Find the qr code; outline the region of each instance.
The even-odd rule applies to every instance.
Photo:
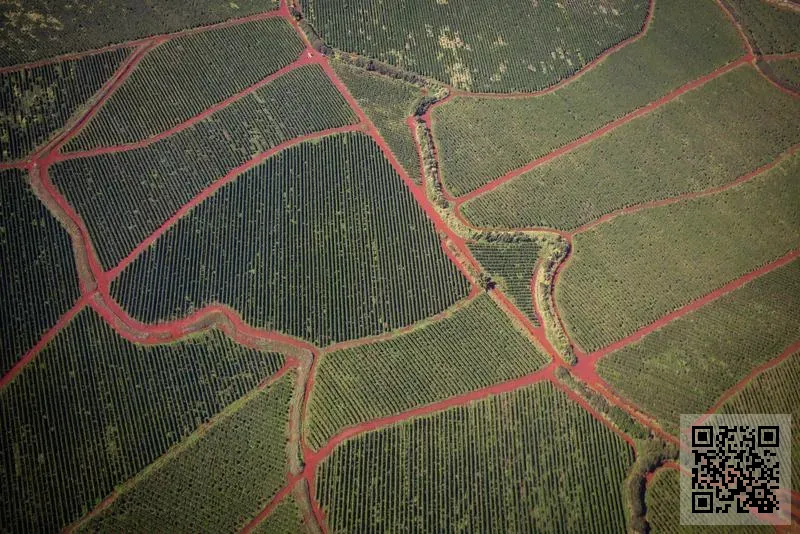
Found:
[[[787,524],[791,521],[791,489],[790,485],[791,459],[791,415],[714,414],[698,415],[681,416],[681,523],[686,525]]]

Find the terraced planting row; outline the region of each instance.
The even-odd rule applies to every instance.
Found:
[[[452,312],[445,318],[384,341],[341,350],[324,355],[319,364],[310,401],[307,425],[307,438],[312,447],[319,448],[339,431],[366,421],[392,415],[484,387],[523,376],[542,368],[549,360],[548,356],[533,346],[488,296],[481,295],[464,307]]]
[[[797,248],[800,244],[799,223],[796,200],[800,194],[800,156],[794,155],[751,180],[714,195],[684,200],[676,203],[621,216],[573,237],[573,260],[562,270],[555,288],[555,298],[569,334],[585,351],[594,351],[628,335],[679,307]]]
[[[119,337],[97,314],[87,308],[78,314],[13,382],[0,391],[0,407],[2,463],[0,469],[0,489],[6,505],[0,508],[0,524],[14,531],[54,531],[74,521],[107,496],[118,485],[140,472],[197,428],[279,369],[284,359],[278,354],[261,352],[238,345],[215,330],[175,344],[151,347],[137,345]]]
[[[675,89],[732,61],[744,53],[736,31],[714,0],[656,0],[653,20],[646,33],[638,40],[609,56],[594,68],[556,91],[538,96],[515,99],[495,99],[457,96],[433,111],[433,130],[440,157],[442,179],[448,191],[457,196],[463,195],[616,119],[662,97]]]

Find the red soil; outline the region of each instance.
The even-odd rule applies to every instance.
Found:
[[[289,478],[286,485],[277,493],[276,493],[259,514],[254,517],[240,532],[243,534],[248,534],[258,526],[263,520],[267,518],[282,500],[290,493],[291,493],[294,487],[303,477],[302,475],[296,475]]]

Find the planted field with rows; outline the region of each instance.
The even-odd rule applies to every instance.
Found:
[[[232,532],[240,529],[263,508],[285,483],[287,469],[288,414],[292,393],[293,374],[289,373],[265,390],[256,392],[241,401],[235,409],[221,415],[206,431],[199,433],[183,447],[149,468],[134,487],[123,489],[115,501],[81,528],[79,532],[154,532],[159,531],[180,532]]]
[[[77,272],[68,233],[40,201],[29,186],[26,173],[18,170],[2,170],[0,174],[0,293],[3,297],[0,312],[0,375],[4,375],[28,350],[32,348],[43,334],[55,325],[61,315],[71,308],[80,296]]]
[[[498,92],[541,90],[577,72],[606,49],[640,31],[646,17],[648,2],[633,0],[566,2],[515,2],[510,0],[488,3],[479,0],[453,1],[406,0],[388,3],[377,0],[359,0],[354,2],[301,0],[303,13],[326,42],[334,47],[380,60],[436,79],[464,90]]]
[[[794,59],[772,61],[766,62],[765,72],[776,81],[783,86],[800,93],[800,58]]]
[[[775,167],[749,181],[713,195],[685,200],[669,205],[625,215],[575,236],[573,242],[573,259],[562,271],[555,289],[555,298],[567,328],[573,339],[587,351],[596,350],[624,337],[673,310],[797,248],[800,244],[800,216],[796,205],[800,192],[800,156],[796,155],[783,160]]]
[[[598,363],[598,373],[617,391],[656,418],[668,432],[677,433],[681,414],[706,413],[724,392],[743,379],[749,372],[760,364],[778,356],[792,343],[800,340],[800,259],[785,265],[690,313],[649,334],[639,341],[604,357]]]
[[[110,269],[128,256],[141,241],[153,233],[172,215],[204,189],[256,155],[284,142],[318,131],[347,125],[357,121],[355,116],[319,65],[309,65],[288,73],[187,129],[142,148],[60,162],[50,169],[52,180],[84,219],[103,268]]]
[[[100,111],[82,131],[66,145],[66,150],[82,150],[138,141],[164,131],[194,116],[297,60],[304,45],[292,27],[284,19],[268,19],[250,22],[228,28],[191,34],[164,43],[149,51],[129,77],[113,94]]]
[[[438,236],[408,190],[371,138],[361,133],[325,137],[284,150],[236,179],[182,218],[121,273],[112,286],[112,294],[129,313],[147,324],[180,317],[213,303],[222,303],[239,312],[248,324],[268,330],[275,329],[322,346],[335,342],[389,331],[440,312],[468,293],[468,282],[443,252]]]
[[[273,534],[290,533],[311,532],[303,522],[303,517],[302,512],[296,500],[290,495],[282,500],[267,518],[256,527],[253,532],[256,534]]]
[[[145,347],[120,338],[94,311],[84,308],[10,385],[0,391],[0,406],[2,466],[0,470],[0,487],[6,506],[0,508],[0,524],[14,531],[55,531],[79,518],[106,497],[114,488],[142,470],[201,425],[278,370],[284,359],[278,354],[262,352],[237,345],[216,330],[170,345]]]
[[[93,2],[82,0],[71,2],[50,2],[46,0],[27,0],[23,3],[15,1],[6,2],[1,16],[3,23],[0,41],[0,66],[14,65],[72,52],[84,51],[162,33],[174,32],[197,26],[210,24],[272,10],[278,7],[278,0],[238,0],[234,2],[216,2],[208,0],[197,0],[187,6],[174,3],[152,2],[143,2],[136,0],[116,0],[112,2]]]
[[[800,441],[800,387],[800,352],[796,352],[786,360],[774,367],[765,371],[750,382],[740,391],[719,408],[718,413],[747,414],[792,414],[792,461],[791,482],[792,488],[800,488],[800,446],[796,446]]]
[[[69,118],[95,94],[111,76],[131,51],[123,48],[107,52],[90,55],[81,58],[0,73],[0,154],[0,161],[22,159],[44,142],[56,131],[63,127]]]
[[[488,532],[532,531],[543,532],[624,532],[626,527],[621,484],[633,459],[633,451],[620,437],[582,409],[548,381],[516,391],[370,432],[342,443],[317,469],[317,496],[325,512],[329,530],[337,532],[450,532],[455,531]]]
[[[484,269],[512,301],[528,318],[534,325],[538,325],[539,321],[534,310],[532,287],[532,280],[541,247],[537,241],[495,242],[480,240],[469,244],[469,249]]]
[[[526,98],[498,99],[457,96],[433,110],[433,130],[440,157],[442,179],[446,188],[455,196],[465,194],[618,118],[662,97],[671,91],[743,55],[744,51],[735,30],[714,0],[656,0],[653,20],[646,33],[638,40],[615,52],[579,78],[551,93]]]
[[[409,176],[417,183],[421,183],[420,165],[413,135],[405,120],[414,113],[422,97],[421,89],[415,85],[383,75],[376,74],[337,61],[332,63],[336,74],[341,80],[376,127]]]
[[[723,0],[726,6],[731,8],[733,15],[742,25],[752,45],[757,52],[763,54],[775,54],[795,52],[800,51],[800,9],[795,5],[776,7],[775,2],[743,0]]]
[[[322,357],[318,366],[314,390],[309,402],[308,439],[312,447],[319,448],[339,431],[366,421],[395,414],[461,394],[526,375],[540,369],[549,361],[549,357],[534,346],[495,304],[489,296],[483,295],[451,312],[442,320],[417,326],[411,331],[387,340],[328,353]]]
[[[656,110],[528,172],[464,204],[462,212],[474,225],[507,228],[540,226],[571,230],[613,211],[629,206],[723,185],[773,160],[783,151],[800,142],[800,100],[778,91],[749,65],[743,65],[700,88],[686,94]]]

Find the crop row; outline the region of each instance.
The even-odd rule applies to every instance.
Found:
[[[129,49],[122,48],[112,51],[32,68],[0,73],[0,162],[20,159],[28,155],[54,132],[64,126],[68,118],[98,90],[130,53]]]
[[[272,511],[266,519],[257,525],[257,527],[252,531],[256,534],[271,534],[312,532],[313,531],[304,524],[304,518],[301,510],[293,495],[286,495],[281,501]]]
[[[778,60],[766,62],[762,62],[759,66],[769,75],[780,84],[796,92],[800,92],[800,58],[796,59],[792,59]]]
[[[168,460],[151,467],[139,481],[124,490],[110,506],[82,527],[81,532],[234,532],[240,529],[261,510],[285,483],[287,468],[286,445],[288,438],[287,420],[292,392],[293,372],[281,378],[267,390],[256,392],[254,396],[246,399],[230,413],[226,413],[207,430]]]
[[[778,355],[800,337],[800,260],[796,260],[761,277],[646,336],[642,340],[600,359],[598,373],[623,395],[657,418],[669,432],[677,432],[681,414],[707,412],[724,392],[737,383],[758,365]]]
[[[800,154],[784,159],[775,167],[746,182],[719,193],[620,216],[609,222],[575,236],[573,242],[573,259],[563,271],[555,290],[555,297],[568,331],[576,342],[588,351],[596,350],[628,335],[679,307],[775,259],[800,246],[799,220],[796,200],[800,194]]]
[[[326,513],[329,530],[337,532],[573,532],[625,532],[626,516],[622,501],[622,482],[633,459],[633,451],[624,441],[547,382],[406,422],[368,433],[342,443],[317,469],[317,496]]]
[[[66,145],[66,150],[82,150],[138,141],[166,130],[198,114],[209,107],[242,90],[295,61],[302,50],[304,45],[290,24],[280,17],[250,22],[222,29],[192,34],[167,41],[149,52],[125,81],[105,103],[100,111],[82,131]]]
[[[769,1],[731,0],[724,0],[725,4],[732,9],[733,15],[742,25],[755,50],[762,54],[776,54],[796,52],[800,52],[800,33],[798,29],[800,25],[800,12],[796,11],[796,6],[791,6],[779,8]]]
[[[395,414],[534,372],[546,364],[549,358],[537,349],[512,325],[507,317],[488,296],[482,295],[463,308],[453,312],[445,318],[384,341],[341,350],[325,355],[319,363],[315,385],[309,404],[308,438],[311,446],[318,448],[339,431],[366,421]]]
[[[315,0],[302,0],[303,12],[322,37],[332,46],[384,61],[468,90],[500,92],[537,90],[549,86],[574,73],[606,49],[639,31],[646,16],[647,1],[617,0],[610,8],[606,2],[596,1],[576,3],[499,1],[490,3],[474,0],[452,2],[419,0],[389,3],[378,0],[361,0],[344,7],[342,2],[319,2]]]
[[[217,301],[240,312],[247,323],[265,329],[275,329],[320,345],[384,332],[412,323],[442,311],[468,292],[468,282],[444,253],[435,230],[370,136],[359,133],[324,138],[290,147],[236,178],[182,219],[123,271],[112,287],[113,296],[134,316],[147,324],[182,316]]]
[[[466,203],[462,208],[465,216],[475,225],[506,228],[541,226],[570,230],[617,209],[722,185],[773,160],[778,154],[800,141],[800,100],[779,92],[752,67],[746,64],[648,114],[564,155],[534,169]]]
[[[283,142],[306,134],[355,122],[355,115],[319,66],[311,65],[292,71],[189,128],[144,148],[65,161],[55,165],[50,170],[52,179],[85,221],[103,267],[109,269],[117,264],[185,204],[202,190],[251,157]]]
[[[0,293],[2,300],[0,307],[0,376],[6,373],[23,354],[32,347],[45,332],[55,325],[59,318],[73,305],[80,295],[78,279],[69,236],[47,209],[36,197],[26,181],[26,174],[18,170],[0,171],[0,260]]]
[[[729,62],[743,52],[737,33],[714,0],[656,0],[653,20],[646,33],[637,41],[614,53],[590,71],[556,91],[541,96],[513,99],[455,97],[446,104],[436,108],[433,113],[433,131],[440,154],[442,178],[447,189],[454,195],[465,194],[616,119]]]
[[[243,348],[215,330],[171,345],[146,347],[122,339],[96,314],[89,309],[80,312],[16,379],[0,392],[0,420],[4,432],[0,433],[0,490],[5,504],[0,509],[0,524],[11,532],[52,532],[80,517],[123,482],[136,474],[205,422],[278,370],[283,361],[280,355]]]

